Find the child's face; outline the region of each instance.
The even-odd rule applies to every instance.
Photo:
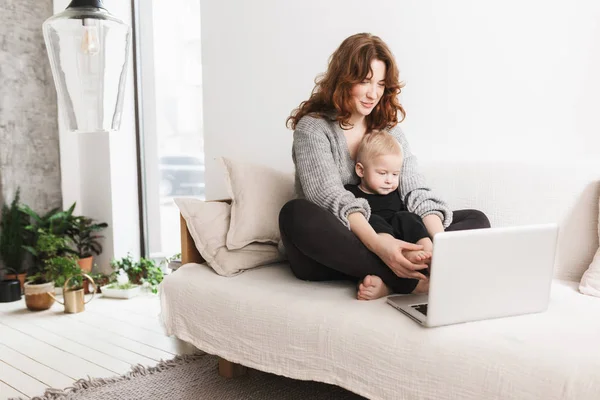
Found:
[[[383,195],[388,194],[394,191],[398,188],[403,158],[399,155],[388,154],[376,157],[363,163],[357,163],[356,168],[357,175],[362,178],[362,186],[371,192]]]

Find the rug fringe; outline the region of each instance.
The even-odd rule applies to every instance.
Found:
[[[206,355],[205,352],[188,355],[179,355],[172,359],[168,360],[161,360],[155,367],[147,367],[140,364],[131,367],[131,371],[121,376],[110,378],[90,378],[88,375],[88,379],[83,378],[73,383],[73,386],[62,389],[48,388],[42,397],[34,397],[30,400],[65,400],[70,395],[75,394],[81,391],[104,386],[108,384],[116,383],[125,380],[129,380],[133,378],[161,372],[177,366],[184,365],[193,362]]]

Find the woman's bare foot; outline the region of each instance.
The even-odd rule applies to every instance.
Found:
[[[383,282],[380,277],[373,275],[367,275],[360,284],[358,288],[357,299],[360,300],[374,300],[383,297],[388,296],[391,292],[389,288]]]
[[[432,256],[432,253],[428,251],[422,250],[411,250],[409,251],[404,251],[403,253],[406,258],[407,259],[411,262],[415,264],[425,264],[423,263],[429,264],[430,261]]]
[[[429,280],[419,280],[418,284],[417,285],[413,291],[412,294],[427,294],[429,289]]]

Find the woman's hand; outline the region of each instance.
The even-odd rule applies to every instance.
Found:
[[[404,256],[403,251],[408,250],[422,250],[423,246],[396,239],[388,234],[378,234],[379,238],[375,247],[374,251],[389,268],[398,276],[402,278],[411,278],[423,280],[429,279],[418,271],[429,267],[424,264],[415,264],[411,262]]]
[[[410,243],[396,239],[389,234],[381,233],[377,234],[368,222],[361,212],[354,212],[348,216],[351,229],[367,248],[374,253],[398,276],[402,278],[413,278],[427,281],[428,277],[417,271],[429,267],[424,264],[414,264],[404,257],[403,251],[408,250],[422,250],[423,246]]]

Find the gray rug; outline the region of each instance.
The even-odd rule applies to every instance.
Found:
[[[218,359],[214,356],[201,354],[189,356],[179,356],[172,360],[162,362],[155,367],[134,366],[128,374],[111,378],[79,379],[72,387],[64,389],[48,389],[42,397],[35,397],[31,400],[106,400],[165,399],[198,400],[261,399],[276,400],[280,399],[317,400],[356,400],[364,398],[335,386],[315,382],[294,380],[276,375],[250,370],[248,375],[232,379],[227,379],[219,376],[217,371]]]

